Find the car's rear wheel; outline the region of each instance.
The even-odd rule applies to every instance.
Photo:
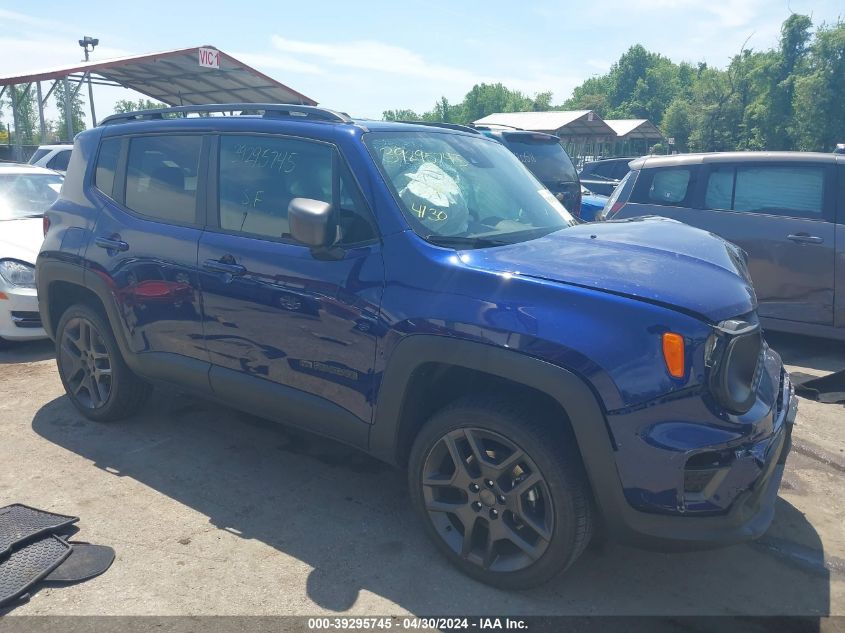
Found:
[[[76,408],[88,418],[97,421],[115,421],[133,414],[142,406],[150,391],[150,385],[134,374],[126,365],[117,345],[110,327],[100,314],[85,305],[74,305],[63,314],[57,327],[56,346],[57,363],[61,379],[67,394]]]
[[[485,583],[508,589],[526,588],[545,582],[571,565],[588,544],[592,530],[592,509],[584,473],[571,436],[560,428],[561,420],[544,420],[541,413],[521,410],[508,400],[493,395],[462,399],[435,414],[425,425],[414,442],[410,457],[409,485],[413,502],[439,549],[464,572]]]

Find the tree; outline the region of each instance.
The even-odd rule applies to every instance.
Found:
[[[408,121],[421,120],[421,116],[411,109],[396,109],[394,110],[385,110],[382,114],[382,119],[386,121]]]
[[[797,149],[831,151],[837,142],[845,142],[845,92],[845,83],[842,79],[845,75],[845,22],[841,21],[832,26],[821,26],[808,50],[805,65],[806,72],[799,75],[795,80],[793,104],[795,114],[792,131]]]
[[[693,127],[693,114],[689,102],[681,98],[677,98],[671,102],[665,112],[661,126],[662,131],[670,138],[674,138],[675,142],[674,149],[680,152],[685,152],[689,150],[689,142]]]
[[[712,67],[702,62],[694,65],[674,62],[637,44],[630,47],[604,75],[590,77],[574,89],[572,95],[558,109],[592,110],[604,118],[646,118],[659,125],[666,136],[675,138],[675,146],[679,151],[784,150],[796,149],[830,151],[837,142],[845,141],[845,22],[821,26],[814,34],[809,16],[792,14],[783,22],[778,45],[770,50],[754,51],[743,46],[725,68]],[[491,113],[555,109],[549,92],[540,93],[532,98],[497,83],[475,85],[459,104],[451,104],[444,98],[419,118],[467,123]]]
[[[114,105],[114,113],[117,114],[150,109],[159,109],[169,107],[165,104],[148,99],[140,98],[136,101],[128,100],[119,100]]]
[[[40,134],[36,131],[38,127],[38,118],[35,95],[31,85],[27,91],[25,85],[14,85],[7,88],[8,98],[1,104],[11,110],[13,98],[16,104],[17,116],[17,127],[14,131],[15,138],[23,143],[36,144],[40,142]],[[14,119],[10,119],[10,123],[14,126]]]
[[[54,91],[56,106],[59,112],[59,116],[57,124],[59,134],[62,140],[72,142],[73,138],[67,139],[67,127],[68,113],[66,112],[65,91],[65,83],[60,80],[56,82]],[[70,92],[70,118],[72,122],[74,134],[86,129],[83,108],[83,100],[78,91],[74,94],[74,90],[73,86],[69,84]]]

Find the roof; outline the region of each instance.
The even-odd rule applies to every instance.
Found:
[[[605,119],[605,123],[610,126],[619,138],[625,138],[632,139],[636,138],[655,139],[662,139],[664,137],[660,130],[647,119],[619,119],[617,120]]]
[[[101,78],[109,85],[118,85],[131,89],[169,105],[192,105],[219,102],[271,102],[316,105],[316,101],[269,77],[211,45],[99,61],[83,62],[70,66],[56,67],[48,70],[13,76],[0,77],[0,86],[58,79],[65,77],[78,81],[86,73]]]
[[[588,135],[603,135],[612,136],[616,134],[597,114],[589,110],[580,110],[576,111],[517,112],[511,113],[493,113],[473,122],[478,125],[503,125],[531,131],[549,132],[565,136]]]
[[[681,154],[662,156],[646,156],[632,160],[630,164],[631,169],[637,169],[726,162],[736,163],[749,162],[783,162],[840,163],[845,164],[845,156],[827,153],[807,152],[772,152],[739,151],[735,152],[702,153],[696,154]]]

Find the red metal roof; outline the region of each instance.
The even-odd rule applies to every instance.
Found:
[[[0,77],[0,86],[58,79],[79,73],[89,73],[138,92],[169,105],[194,105],[210,103],[240,102],[244,103],[257,102],[288,103],[316,105],[316,101],[279,82],[212,46],[201,46],[156,53],[97,61],[83,62],[70,66],[58,67],[44,71],[15,76]],[[218,53],[219,69],[200,66],[200,49],[210,49]]]

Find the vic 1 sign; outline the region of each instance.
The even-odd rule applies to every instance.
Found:
[[[218,50],[206,48],[201,48],[198,50],[199,58],[199,66],[219,69],[220,65],[219,54]]]

